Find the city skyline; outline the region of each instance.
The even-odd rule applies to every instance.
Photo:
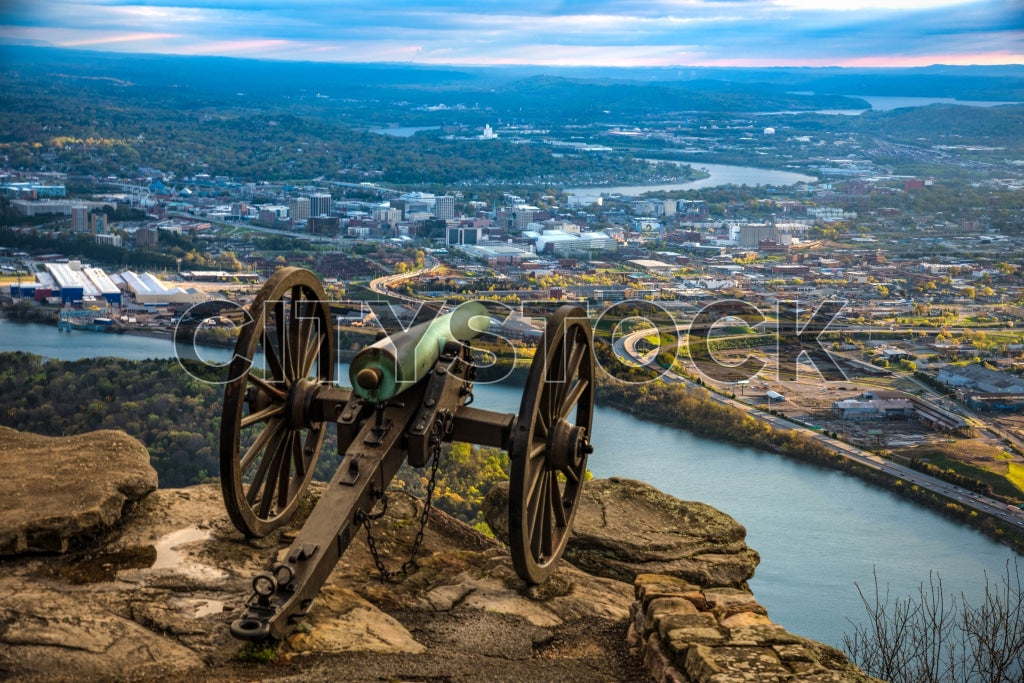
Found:
[[[128,53],[151,53],[330,62],[378,62],[463,65],[510,65],[659,67],[664,66],[782,66],[907,67],[937,64],[1024,64],[1024,7],[1012,0],[849,0],[827,4],[803,0],[696,0],[637,2],[633,0],[562,1],[521,5],[486,0],[472,4],[450,0],[426,4],[405,0],[389,3],[317,1],[297,5],[286,0],[42,0],[0,4],[0,45],[36,45]]]

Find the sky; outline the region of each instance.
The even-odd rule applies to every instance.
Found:
[[[530,0],[352,1],[342,0],[0,0],[0,43],[50,46],[91,50],[335,62],[380,62],[461,65],[543,64],[553,66],[925,66],[933,64],[1024,64],[1024,0]]]

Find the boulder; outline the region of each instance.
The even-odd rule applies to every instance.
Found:
[[[24,433],[0,426],[0,460],[4,467],[4,476],[0,478],[0,557],[29,552],[66,552],[70,546],[103,532],[117,523],[126,508],[157,488],[157,474],[150,464],[147,450],[139,441],[119,431],[107,430],[69,437],[48,437]]]
[[[704,503],[678,500],[643,482],[619,478],[588,481],[583,489],[572,532],[564,557],[582,570],[595,575],[631,583],[638,574],[648,573],[676,576],[702,587],[715,586],[743,587],[752,576],[759,561],[759,555],[745,544],[745,528],[729,516]],[[485,518],[497,537],[508,540],[507,506],[508,486],[500,485],[489,491],[484,507]]]

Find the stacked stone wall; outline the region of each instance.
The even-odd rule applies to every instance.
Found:
[[[849,683],[873,681],[848,661],[843,653],[826,645],[797,636],[772,621],[751,592],[731,587],[700,587],[673,576],[642,573],[634,582],[635,596],[627,638],[630,646],[637,651],[655,681],[669,683],[733,683],[745,681],[760,683],[805,681],[809,683]]]

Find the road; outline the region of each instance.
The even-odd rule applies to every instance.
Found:
[[[398,299],[404,302],[418,306],[423,303],[423,299],[393,292],[390,288],[407,280],[439,270],[441,264],[435,257],[426,255],[424,267],[417,270],[404,273],[386,275],[372,280],[368,286],[370,290],[382,296]]]
[[[1011,508],[1000,501],[964,489],[899,464],[888,461],[877,455],[807,428],[803,425],[778,415],[772,415],[755,407],[708,390],[707,396],[715,402],[745,411],[753,417],[779,430],[798,430],[836,453],[870,469],[884,473],[892,477],[933,492],[963,506],[989,515],[1024,530],[1024,510],[1015,507]],[[635,331],[616,340],[613,346],[615,353],[621,358],[640,365],[647,363],[657,350],[642,354],[635,349],[640,339],[658,333],[654,328]],[[670,371],[665,371],[661,378],[664,382],[679,383],[696,388],[694,383],[682,376]]]

